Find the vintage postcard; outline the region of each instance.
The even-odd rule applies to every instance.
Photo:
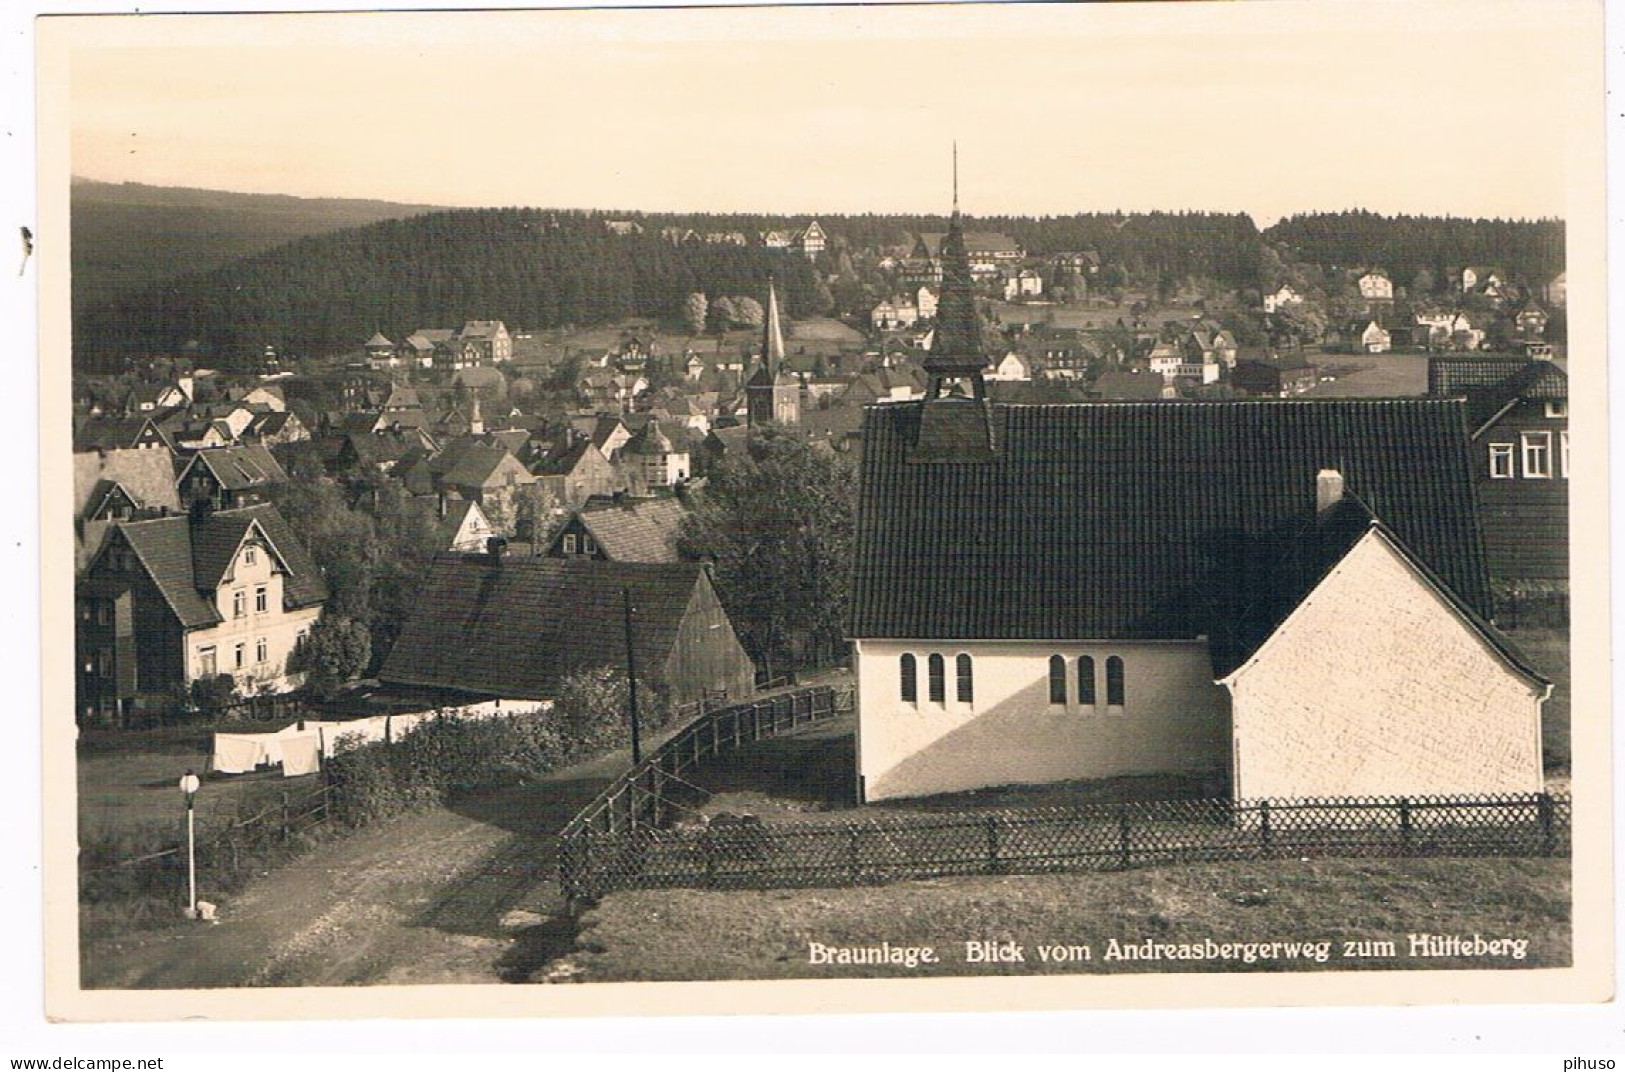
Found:
[[[67,1021],[1604,1002],[1613,988],[1601,5],[1589,2],[1265,3],[954,5],[41,17],[38,27],[42,471],[47,1013]]]

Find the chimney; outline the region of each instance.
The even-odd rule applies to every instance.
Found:
[[[1317,513],[1323,512],[1336,504],[1342,499],[1344,490],[1344,481],[1341,473],[1334,469],[1322,469],[1317,474],[1316,487]]]
[[[494,565],[500,564],[507,545],[506,539],[494,536],[487,539],[486,548],[486,555],[489,562]]]

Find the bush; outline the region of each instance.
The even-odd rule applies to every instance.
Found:
[[[332,757],[327,763],[327,773],[338,791],[337,808],[340,819],[352,825],[361,825],[418,808],[449,803],[459,795],[490,790],[542,776],[565,762],[573,754],[550,712],[523,712],[486,719],[445,718],[423,723],[392,745],[367,745]]]
[[[212,677],[199,678],[193,681],[190,688],[189,698],[192,705],[207,714],[216,714],[234,705],[238,700],[235,681],[230,674],[219,674]]]
[[[625,673],[619,668],[607,665],[574,671],[562,680],[553,711],[566,742],[569,758],[582,757],[625,745],[630,741],[629,699]],[[651,681],[640,679],[638,689],[640,727],[645,730],[659,728],[670,720],[670,707],[665,689]]]
[[[310,635],[291,661],[290,669],[307,671],[306,686],[310,693],[319,698],[329,698],[337,691],[338,686],[359,676],[371,661],[371,640],[369,630],[363,623],[340,616],[329,616],[321,619],[312,630]]]

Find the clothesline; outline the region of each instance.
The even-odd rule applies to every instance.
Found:
[[[341,751],[362,745],[397,740],[424,722],[443,716],[442,712],[426,711],[393,715],[381,715],[345,721],[303,720],[271,733],[251,734],[216,732],[210,769],[219,773],[247,773],[263,767],[282,766],[285,778],[318,772],[322,761]],[[498,701],[458,709],[452,717],[479,719],[514,713],[517,709],[511,706],[505,710]]]

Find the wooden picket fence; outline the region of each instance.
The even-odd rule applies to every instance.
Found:
[[[590,900],[617,889],[678,887],[741,888],[842,886],[957,875],[1119,870],[1155,864],[1325,856],[1546,856],[1568,854],[1571,846],[1571,803],[1568,796],[1530,795],[1256,800],[1196,799],[1029,810],[983,810],[824,822],[763,822],[748,816],[715,817],[710,823],[662,827],[629,806],[620,824],[581,824],[568,831],[560,850],[561,879],[571,900]],[[643,801],[656,798],[647,774],[615,799],[627,805],[641,791]]]
[[[686,725],[608,787],[570,821],[561,833],[566,849],[574,841],[593,832],[612,834],[642,825],[659,824],[671,816],[674,805],[669,793],[683,785],[682,773],[702,760],[816,723],[836,718],[853,710],[853,690],[850,684],[810,686],[706,712]]]

